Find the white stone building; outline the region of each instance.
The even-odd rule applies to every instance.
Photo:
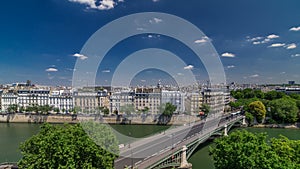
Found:
[[[161,104],[164,104],[169,102],[170,103],[176,106],[177,108],[175,112],[176,113],[183,113],[185,110],[185,102],[184,104],[185,98],[185,94],[180,91],[172,91],[162,90],[161,93]]]

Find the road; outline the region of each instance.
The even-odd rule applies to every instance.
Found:
[[[159,152],[167,151],[173,148],[183,140],[192,136],[204,130],[214,127],[216,127],[221,124],[227,120],[229,116],[225,116],[213,117],[206,119],[206,121],[201,121],[193,124],[182,126],[168,130],[164,133],[157,134],[153,136],[139,140],[134,142],[122,149],[121,148],[120,156],[115,162],[115,169],[122,169],[126,166],[131,166],[140,161],[154,156]]]

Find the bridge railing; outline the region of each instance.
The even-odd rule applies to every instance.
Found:
[[[217,131],[219,131],[223,129],[225,124],[229,125],[227,124],[235,123],[245,117],[241,116],[234,116],[236,117],[232,117],[227,120],[222,122],[216,127],[208,128],[203,131],[202,130],[195,134],[187,138],[186,138],[176,145],[176,148],[173,149],[171,148],[165,151],[156,153],[150,157],[143,160],[134,166],[138,168],[159,168],[160,164],[167,160],[169,160],[172,155],[175,155],[182,152],[181,151],[182,146],[187,145],[187,147],[189,147],[194,144],[197,143],[202,143],[204,142],[213,135]],[[169,163],[165,165],[174,165]],[[188,154],[193,153],[188,151]],[[171,163],[175,163],[172,160]],[[177,162],[176,164],[181,164]],[[189,154],[188,157],[190,156]]]

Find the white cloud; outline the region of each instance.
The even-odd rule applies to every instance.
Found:
[[[248,37],[247,36],[247,41],[252,42],[253,46],[254,45],[264,44],[269,42],[274,39],[279,38],[279,36],[274,34],[271,34],[265,37],[263,37],[261,36],[252,38]]]
[[[229,69],[234,68],[236,67],[234,65],[230,65],[226,67]]]
[[[272,40],[267,38],[262,41],[261,42],[262,44],[267,43],[271,41]]]
[[[89,7],[89,8],[93,8],[93,9],[97,8],[96,4],[96,0],[68,0],[71,2],[79,3],[82,4],[90,6]]]
[[[285,43],[275,43],[273,44],[272,44],[269,46],[267,47],[281,47],[285,46]]]
[[[271,34],[267,36],[267,39],[272,39],[279,38],[279,36],[274,34]]]
[[[286,74],[286,72],[280,72],[280,74]]]
[[[227,52],[224,53],[220,56],[225,57],[235,57],[235,54]]]
[[[154,2],[158,2],[160,0],[151,0]]]
[[[49,72],[57,72],[59,70],[55,68],[49,68],[44,71]]]
[[[178,76],[183,76],[185,74],[181,73],[177,73]]]
[[[255,74],[248,77],[253,78],[259,77],[259,75],[257,74]]]
[[[294,27],[290,28],[290,31],[300,31],[300,26],[296,27]]]
[[[113,9],[116,3],[112,0],[102,0],[101,2],[100,0],[100,4],[97,8],[101,10],[106,10]]]
[[[295,54],[291,55],[292,58],[296,57],[300,57],[300,54]]]
[[[190,70],[194,68],[194,66],[193,65],[189,65],[183,68],[186,70]]]
[[[110,73],[110,70],[106,69],[108,70],[102,70],[103,73]]]
[[[102,10],[106,10],[113,9],[117,3],[118,2],[124,2],[124,0],[119,0],[116,2],[113,0],[100,0],[99,2],[96,0],[70,0],[68,1],[73,2],[86,5],[89,7],[87,8]]]
[[[286,49],[293,49],[297,48],[297,45],[294,43],[290,44],[289,43],[286,47]]]
[[[263,39],[265,37],[255,37],[250,39],[249,35],[247,38],[247,41],[252,41],[250,42],[255,41],[257,41]]]
[[[201,43],[205,43],[209,41],[211,41],[209,40],[211,39],[206,36],[205,36],[200,39],[194,41],[194,43],[198,43],[196,44]]]
[[[163,22],[163,20],[159,18],[154,17],[154,18],[149,20],[150,23],[156,23],[157,24]]]
[[[76,57],[82,60],[84,60],[88,58],[88,57],[84,55],[82,54],[76,53],[71,56]]]

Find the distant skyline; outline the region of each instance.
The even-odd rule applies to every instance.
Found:
[[[300,84],[300,21],[299,0],[280,1],[276,0],[267,0],[263,1],[255,0],[229,0],[225,1],[213,0],[191,0],[187,1],[177,0],[42,0],[30,0],[28,1],[2,1],[0,8],[0,18],[2,23],[0,29],[0,55],[1,59],[0,66],[0,84],[4,84],[29,80],[33,83],[48,85],[71,85],[73,71],[77,59],[84,60],[88,58],[80,53],[81,49],[90,36],[107,23],[126,15],[142,12],[160,12],[172,14],[187,20],[197,26],[208,37],[196,38],[195,43],[200,45],[208,41],[213,44],[221,59],[226,74],[227,82],[248,83],[273,83],[282,84],[292,80]],[[135,51],[147,48],[159,48],[171,51],[184,60],[186,64],[181,70],[192,70],[200,82],[204,82],[209,79],[203,65],[194,59],[194,54],[188,47],[169,37],[153,34],[144,34],[125,39],[114,47],[105,57],[98,70],[97,79],[97,85],[108,85],[115,69],[122,60]],[[152,83],[166,77],[166,73],[162,73],[160,78],[157,71],[146,70],[138,74],[134,80],[136,84]],[[151,22],[164,22],[158,18]],[[155,75],[150,74],[155,71]],[[182,75],[178,71],[178,76]]]

